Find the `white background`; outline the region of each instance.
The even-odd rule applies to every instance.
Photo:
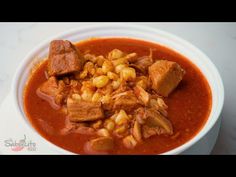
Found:
[[[222,124],[219,137],[215,147],[212,153],[215,154],[236,154],[236,79],[235,81],[236,73],[236,23],[140,23],[138,24],[150,26],[170,32],[192,43],[210,57],[210,58],[218,69],[223,79],[225,90],[225,102],[222,114]],[[12,77],[17,67],[25,55],[40,42],[58,33],[66,31],[68,29],[85,25],[89,23],[0,23],[0,104],[8,93]]]

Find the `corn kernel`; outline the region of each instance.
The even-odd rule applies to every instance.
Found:
[[[117,65],[115,68],[115,71],[118,75],[121,71],[122,70],[128,66],[125,64],[119,64],[121,65]]]
[[[114,90],[115,90],[120,86],[121,82],[122,81],[118,80],[116,81],[112,81],[112,84],[111,82],[113,89]]]
[[[108,137],[110,136],[110,134],[108,130],[104,128],[100,129],[97,131],[97,133],[99,136]]]
[[[118,114],[117,112],[113,114],[110,118],[111,120],[115,121],[116,118]]]
[[[125,125],[121,126],[115,129],[115,133],[120,134],[122,134],[126,132],[127,130],[127,126],[123,126]]]
[[[100,57],[99,55],[96,59],[97,64],[100,68],[102,66],[104,61],[105,61],[105,58],[101,55]]]
[[[128,64],[128,62],[127,58],[120,58],[118,59],[112,60],[112,64],[115,66],[117,66],[121,64]]]
[[[101,88],[108,84],[109,80],[109,78],[107,76],[103,75],[101,76],[95,77],[93,80],[93,85],[98,88]]]
[[[115,127],[115,125],[114,121],[110,119],[106,119],[104,123],[104,126],[108,131],[112,131]]]
[[[120,58],[124,56],[124,54],[121,50],[117,49],[113,49],[110,53],[109,51],[108,58],[108,59],[112,59],[110,60]]]
[[[111,71],[107,72],[107,75],[109,79],[113,80],[117,80],[119,78],[118,75],[113,72],[109,72]]]
[[[101,101],[102,95],[100,93],[96,92],[97,93],[94,93],[92,98],[92,102],[97,102]]]
[[[74,102],[74,100],[72,98],[68,97],[67,100],[67,104],[73,104]]]
[[[95,74],[96,72],[96,76],[104,75],[102,68],[98,67],[100,68],[97,68]]]
[[[135,80],[136,76],[136,73],[134,68],[128,67],[126,67],[122,69],[120,73],[120,77],[126,81],[130,81]]]
[[[108,122],[106,126],[106,128],[110,131],[112,131],[115,127],[115,126],[114,122],[110,121],[112,122]]]
[[[87,101],[91,101],[93,96],[93,92],[90,90],[84,90],[81,96],[83,100]]]
[[[108,103],[110,102],[111,98],[109,94],[104,95],[101,99],[101,101],[103,104]]]
[[[93,63],[91,62],[87,62],[84,66],[84,70],[88,71],[89,74],[93,75],[95,72],[95,68]]]
[[[118,125],[126,124],[128,122],[129,118],[124,110],[120,110],[120,111],[116,117],[115,119],[115,123]]]
[[[72,97],[74,100],[80,101],[82,99],[80,95],[78,94],[73,94]]]
[[[112,62],[108,60],[106,60],[103,62],[102,69],[103,73],[105,74],[110,71],[112,71],[114,67],[113,66]]]
[[[95,63],[97,59],[96,56],[88,53],[89,54],[85,54],[84,57],[85,60],[90,61],[94,63]]]
[[[79,78],[82,79],[83,79],[87,76],[88,72],[87,70],[84,70],[80,73]]]

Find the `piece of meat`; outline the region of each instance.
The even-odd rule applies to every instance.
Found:
[[[49,102],[51,106],[55,109],[59,109],[65,96],[65,85],[63,81],[59,82],[57,80],[54,76],[52,76],[39,87],[36,92],[39,97]]]
[[[160,112],[163,116],[167,117],[168,115],[167,109],[168,107],[165,103],[163,99],[159,98],[155,99],[150,99],[149,104],[148,106],[154,108]]]
[[[120,110],[122,109],[128,112],[130,112],[134,110],[135,109],[140,106],[140,103],[137,98],[134,94],[133,91],[128,91],[126,92],[120,93],[119,96],[118,96],[114,99],[113,110]]]
[[[149,103],[150,97],[148,92],[147,92],[141,87],[137,85],[137,86],[134,87],[134,93],[139,100],[145,105],[147,105]]]
[[[145,126],[142,127],[142,131],[144,138],[146,138],[153,135],[157,134],[158,135],[163,134],[167,134],[172,135],[173,133],[173,128],[171,123],[168,119],[163,116],[154,108],[148,108],[145,110],[145,114],[144,116],[146,117],[145,122]],[[143,128],[144,127],[146,128]]]
[[[90,127],[89,126],[88,124],[84,122],[82,123],[73,122],[68,119],[70,118],[66,118],[65,121],[65,125],[63,129],[62,128],[60,132],[62,135],[66,135],[70,133],[77,133],[85,135],[95,135],[96,133],[94,129]]]
[[[106,154],[113,149],[114,145],[114,142],[112,138],[110,137],[98,137],[100,138],[93,139],[87,142],[84,147],[85,152],[89,154]]]
[[[146,118],[145,112],[145,108],[144,107],[140,107],[134,111],[134,115],[135,121],[136,119],[139,124],[144,124],[147,117]]]
[[[159,60],[157,61],[149,67],[149,75],[152,85],[152,89],[156,91],[159,94],[166,97],[174,90],[182,79],[185,73],[185,72],[181,67],[180,65],[175,62],[164,60]]]
[[[80,100],[82,101],[74,100],[69,98],[67,101],[68,114],[68,118],[71,120],[69,121],[78,122],[90,121],[102,119],[104,118],[103,110],[100,102],[96,102],[86,101]]]
[[[135,109],[134,116],[135,120],[139,125],[138,127],[136,124],[136,129],[135,131],[139,133],[134,133],[136,134],[142,133],[143,138],[147,138],[154,135],[166,134],[171,135],[173,134],[173,128],[171,122],[166,118],[162,115],[160,113],[155,107],[147,107],[145,108],[141,107],[136,110]],[[135,137],[139,137],[137,136],[133,134],[134,136]],[[133,131],[134,132],[134,128]],[[139,130],[140,128],[140,132]]]
[[[150,127],[146,125],[143,125],[142,128],[142,132],[143,138],[147,139],[148,138],[155,135],[160,135],[165,133],[164,129],[160,127],[156,126],[158,127]]]
[[[149,56],[145,56],[137,58],[135,62],[129,65],[132,67],[133,67],[139,71],[145,74],[146,72],[147,74],[148,68],[148,67],[152,65],[153,63],[153,61],[151,57]]]
[[[148,70],[148,67],[152,65],[153,63],[153,49],[150,49],[150,53],[149,56],[144,56],[140,57],[136,58],[138,57],[134,58],[131,62],[130,60],[131,63],[130,66],[133,67],[142,73],[146,74]]]
[[[135,139],[139,142],[143,141],[142,140],[141,124],[139,124],[137,120],[134,122],[134,125],[132,129],[132,134]]]
[[[81,70],[83,66],[84,60],[77,48],[72,43],[68,41],[59,40],[55,40],[50,43],[49,55],[48,62],[48,75],[51,76],[56,76],[65,74]]]

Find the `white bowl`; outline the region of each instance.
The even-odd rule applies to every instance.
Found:
[[[12,86],[12,90],[14,97],[14,105],[25,128],[30,129],[31,132],[35,134],[43,141],[48,144],[49,149],[62,154],[74,154],[57,146],[48,141],[36,132],[28,120],[24,112],[23,105],[23,90],[29,75],[30,70],[33,66],[36,63],[47,56],[49,43],[54,39],[66,39],[75,42],[93,37],[121,37],[136,38],[160,44],[180,53],[186,57],[199,68],[206,78],[210,86],[212,94],[212,109],[208,119],[203,128],[199,132],[199,133],[190,140],[182,145],[162,154],[209,154],[215,143],[218,134],[220,123],[220,114],[223,106],[224,98],[224,90],[222,80],[215,66],[208,57],[197,48],[188,42],[174,35],[157,29],[137,25],[125,24],[116,24],[110,23],[112,24],[87,25],[89,26],[73,29],[53,37],[43,42],[37,46],[24,58],[15,75]]]

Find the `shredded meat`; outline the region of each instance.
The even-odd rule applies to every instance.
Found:
[[[150,55],[148,56],[144,56],[136,58],[133,61],[131,65],[133,67],[139,71],[145,74],[147,73],[148,69],[148,67],[152,65],[153,64],[152,51],[150,48]]]

